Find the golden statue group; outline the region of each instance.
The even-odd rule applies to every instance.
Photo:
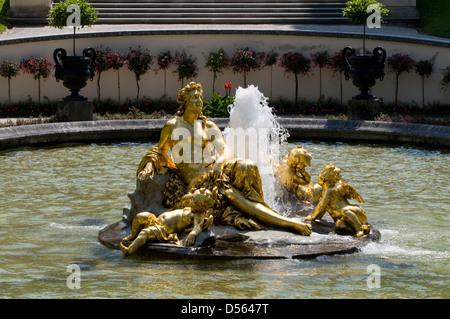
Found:
[[[175,117],[167,121],[161,132],[159,143],[143,157],[137,171],[137,183],[151,183],[156,175],[170,175],[163,189],[164,204],[167,208],[166,212],[146,211],[138,211],[132,218],[131,234],[122,240],[120,248],[125,256],[135,253],[148,242],[165,242],[188,246],[193,245],[198,235],[212,225],[232,226],[241,230],[259,230],[267,228],[282,230],[308,237],[312,231],[312,227],[309,223],[286,217],[272,209],[264,200],[260,174],[257,165],[250,160],[236,158],[226,142],[219,127],[202,114],[203,102],[203,93],[201,84],[191,82],[179,91],[178,102],[180,106]],[[327,211],[334,221],[336,232],[360,236],[370,233],[370,226],[366,224],[367,214],[360,206],[349,203],[348,199],[355,198],[359,203],[364,201],[352,186],[342,183],[340,169],[331,164],[325,166],[319,176],[316,184],[312,184],[310,175],[306,171],[306,167],[310,165],[311,155],[301,145],[290,151],[277,167],[276,174],[284,187],[296,196],[299,201],[315,204],[314,212],[305,218],[305,221],[320,220]],[[188,234],[183,244],[177,237],[183,233]]]

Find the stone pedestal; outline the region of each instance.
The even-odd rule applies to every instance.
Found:
[[[380,109],[380,102],[376,100],[349,100],[347,104],[347,116],[349,120],[369,120],[373,121],[375,116],[379,115]]]
[[[93,121],[93,102],[89,100],[83,101],[69,101],[59,100],[57,108],[57,116],[59,121],[62,122],[88,121]]]
[[[163,205],[164,198],[163,193],[166,184],[170,177],[170,174],[162,175],[155,173],[153,179],[141,180],[136,177],[136,188],[133,192],[128,194],[130,202],[123,210],[123,220],[130,224],[131,224],[137,214],[146,211],[151,212],[157,216],[158,216],[169,209]]]
[[[40,18],[46,18],[51,7],[52,0],[10,0],[10,8],[8,11],[8,18],[29,18],[33,19]]]

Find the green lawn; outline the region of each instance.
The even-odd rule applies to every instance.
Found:
[[[6,16],[9,6],[9,0],[0,0],[0,33],[4,32],[7,29]]]
[[[422,22],[421,26],[424,33],[435,36],[450,38],[450,0],[417,0],[417,8],[419,11]]]

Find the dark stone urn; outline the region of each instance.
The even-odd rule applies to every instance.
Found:
[[[88,79],[93,80],[95,68],[96,51],[92,48],[87,48],[83,50],[83,56],[67,56],[66,50],[62,48],[59,48],[54,51],[53,56],[56,66],[55,75],[56,81],[63,80],[63,85],[71,91],[71,94],[62,99],[65,101],[85,101],[88,99],[79,94],[79,91],[86,86]]]
[[[345,77],[347,81],[350,77],[354,85],[359,88],[361,93],[352,98],[355,100],[373,100],[377,98],[370,94],[369,93],[369,89],[376,84],[377,79],[383,80],[385,74],[384,70],[385,68],[386,52],[384,48],[380,47],[376,47],[373,51],[373,55],[357,55],[354,48],[347,46],[342,52],[342,54],[347,66],[345,72]]]

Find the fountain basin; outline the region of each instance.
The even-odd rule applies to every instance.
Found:
[[[417,124],[350,120],[336,120],[293,118],[280,118],[279,123],[290,132],[290,140],[303,139],[309,139],[333,141],[357,141],[379,143],[410,144],[423,145],[427,147],[450,147],[450,127],[446,126]],[[153,120],[123,120],[52,123],[24,126],[0,128],[0,149],[6,149],[24,146],[34,146],[74,142],[126,141],[141,140],[158,140],[160,132],[167,119],[155,119]],[[211,119],[222,129],[226,127],[229,119]]]
[[[378,242],[381,236],[379,231],[373,227],[368,236],[359,237],[338,235],[333,232],[334,225],[333,221],[322,221],[318,222],[312,222],[313,232],[310,236],[301,236],[282,231],[272,229],[253,231],[241,231],[229,226],[212,226],[209,230],[202,233],[192,247],[180,246],[174,244],[158,243],[149,243],[138,254],[156,257],[173,258],[185,257],[192,258],[216,258],[237,259],[250,258],[254,259],[311,258],[323,255],[330,255],[356,252],[370,242]],[[123,238],[131,233],[130,224],[120,221],[107,226],[100,231],[98,237],[101,243],[110,248],[116,249]],[[181,237],[182,242],[185,237]]]
[[[450,146],[450,128],[441,126],[363,121],[345,121],[316,119],[280,118],[279,123],[290,132],[290,139],[304,139],[354,141],[422,144],[429,146]],[[154,120],[95,121],[87,122],[53,123],[29,126],[3,128],[0,140],[0,149],[11,148],[20,146],[57,144],[67,142],[89,142],[128,140],[157,140],[161,129],[167,119]],[[370,236],[362,238],[354,238],[346,236],[344,241],[336,243],[320,242],[299,244],[295,242],[287,242],[283,245],[258,245],[255,250],[254,239],[235,241],[231,244],[228,240],[223,240],[223,230],[215,229],[215,250],[210,247],[198,247],[192,248],[163,244],[154,244],[148,245],[147,252],[153,254],[161,253],[167,256],[185,256],[231,258],[306,258],[323,254],[347,253],[352,252],[366,245],[371,241],[378,241],[380,237],[378,230],[374,229]],[[130,225],[117,222],[101,230],[99,234],[99,241],[112,248],[116,248],[121,238],[125,237],[130,230]],[[313,229],[328,233],[332,232],[332,223],[326,227],[313,222]],[[214,119],[215,123],[222,129],[228,125],[228,119]],[[286,232],[283,237],[288,238],[290,234]],[[249,234],[241,234],[244,238]]]

